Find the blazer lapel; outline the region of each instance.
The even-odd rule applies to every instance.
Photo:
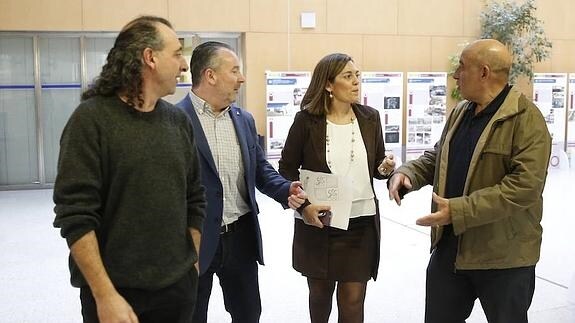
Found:
[[[232,106],[229,111],[232,122],[234,126],[240,147],[245,170],[248,170],[250,165],[247,137],[251,134],[246,124],[244,119],[241,114],[243,113],[240,108],[234,107]],[[244,172],[246,177],[248,176],[247,172]]]
[[[311,122],[313,125],[310,130],[309,138],[311,142],[311,151],[306,151],[305,154],[314,154],[316,158],[317,162],[315,167],[321,165],[320,170],[323,172],[330,173],[331,171],[326,161],[326,126],[326,116],[311,116],[310,114],[311,118]]]
[[[369,170],[371,176],[373,176],[372,171],[374,168],[373,162],[375,159],[375,152],[376,154],[375,144],[376,132],[375,134],[376,124],[376,119],[366,116],[364,112],[360,108],[355,105],[351,105],[355,114],[360,130],[363,139],[362,142],[366,150]]]
[[[207,163],[213,171],[217,174],[217,169],[206,137],[202,127],[195,109],[192,102],[189,94],[188,94],[184,105],[182,105],[185,111],[190,118],[192,125],[197,148],[201,156],[205,159]]]

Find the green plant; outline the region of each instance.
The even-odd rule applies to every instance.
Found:
[[[486,0],[485,7],[480,16],[481,38],[488,38],[497,39],[508,47],[514,58],[509,78],[509,83],[514,84],[519,76],[526,76],[531,80],[533,77],[533,64],[544,60],[550,56],[551,42],[547,39],[542,26],[542,21],[535,16],[535,0],[527,0],[523,3],[511,0]],[[453,75],[458,66],[459,62],[460,51],[456,54],[449,56],[450,66],[449,74]],[[455,87],[451,93],[451,97],[457,100],[461,100],[458,89]],[[464,48],[466,44],[459,45]]]
[[[527,0],[523,3],[518,3],[508,0],[506,1],[489,1],[480,16],[481,34],[481,38],[491,38],[496,39],[508,46],[514,57],[513,63],[510,74],[510,82],[514,83],[518,77],[524,75],[532,79],[533,75],[533,63],[542,61],[550,56],[551,42],[547,39],[542,25],[542,21],[535,16],[535,0]]]

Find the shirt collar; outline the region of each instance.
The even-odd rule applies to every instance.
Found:
[[[203,99],[198,96],[192,91],[190,91],[190,97],[194,108],[199,115],[206,113],[215,117],[221,116],[230,110],[230,106],[227,107],[218,114],[216,115],[213,110],[211,105]]]
[[[507,84],[499,94],[489,103],[485,109],[478,113],[475,117],[479,117],[485,115],[491,115],[495,114],[501,105],[502,105],[511,89],[511,86]],[[468,111],[474,111],[477,104],[473,103],[468,106]]]

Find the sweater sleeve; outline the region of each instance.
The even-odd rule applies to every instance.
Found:
[[[73,245],[76,241],[87,233],[98,228],[102,219],[102,195],[101,190],[103,186],[102,179],[101,154],[99,142],[101,138],[96,119],[92,113],[93,111],[87,105],[80,105],[72,115],[64,129],[61,137],[57,176],[55,181],[53,197],[56,215],[53,225],[61,230],[61,236],[66,239],[68,246]]]
[[[201,173],[197,150],[192,128],[186,118],[186,123],[188,126],[188,131],[190,135],[190,140],[192,151],[192,156],[189,169],[187,183],[187,212],[188,226],[202,232],[205,216],[206,202],[205,193],[205,189],[201,182]]]

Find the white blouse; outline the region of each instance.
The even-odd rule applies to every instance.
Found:
[[[345,125],[338,125],[327,120],[326,135],[326,161],[332,173],[346,177],[351,181],[353,196],[350,218],[374,215],[376,211],[374,196],[370,181],[370,177],[368,169],[367,154],[359,126],[357,120]]]

